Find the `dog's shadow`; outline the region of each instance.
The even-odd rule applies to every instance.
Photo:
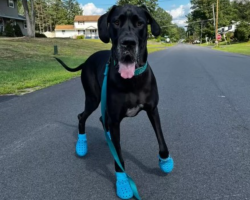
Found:
[[[96,173],[106,179],[112,183],[116,182],[115,181],[115,178],[114,173],[115,175],[114,164],[114,160],[112,156],[106,141],[103,130],[99,128],[87,126],[86,129],[88,144],[88,154],[84,157],[83,158],[79,157],[75,154],[77,158],[77,159],[81,159],[84,161],[86,168],[87,171]],[[151,168],[147,166],[140,161],[130,153],[125,150],[127,149],[123,149],[122,152],[125,161],[128,160],[132,162],[136,165],[143,171],[146,173],[162,177],[167,175],[163,173],[162,173],[160,169],[158,168]],[[77,126],[76,126],[62,122],[58,122],[66,126],[74,127],[76,128],[72,133],[75,139],[74,146],[75,146],[77,139],[78,131]]]

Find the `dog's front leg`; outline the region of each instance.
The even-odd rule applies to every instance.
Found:
[[[173,164],[173,159],[169,156],[169,152],[162,132],[160,119],[157,106],[153,109],[151,109],[147,111],[147,114],[151,123],[153,127],[158,141],[159,147],[159,165],[161,169],[163,172],[168,173],[172,171],[174,163]]]
[[[109,126],[111,137],[113,143],[116,150],[117,154],[119,158],[123,168],[124,168],[124,162],[121,151],[120,140],[120,122],[114,122],[110,121],[108,126]],[[122,172],[122,170],[115,161],[115,168],[116,172]]]
[[[130,185],[128,178],[125,172],[122,171],[122,170],[116,162],[115,161],[116,180],[116,192],[118,197],[122,199],[128,199],[133,197],[133,192]],[[124,169],[124,161],[122,157],[121,151],[120,140],[120,122],[110,122],[109,125],[110,130],[111,138],[116,150],[122,166]]]

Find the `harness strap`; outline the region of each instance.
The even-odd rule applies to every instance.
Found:
[[[106,97],[107,91],[107,77],[109,69],[109,64],[106,64],[105,72],[104,73],[104,77],[101,94],[101,111],[104,128],[105,135],[106,139],[107,142],[111,152],[117,164],[127,176],[132,190],[133,191],[133,195],[137,198],[135,199],[141,200],[141,199],[138,192],[135,182],[128,176],[123,167],[118,156],[115,148],[112,142],[107,133],[107,131],[105,127],[105,121],[106,109],[107,95]]]

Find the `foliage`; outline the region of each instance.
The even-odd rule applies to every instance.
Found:
[[[204,1],[198,0],[191,0],[191,6],[192,12],[188,14],[187,19],[188,17],[188,24],[187,31],[189,35],[193,35],[194,38],[199,38],[201,34],[201,26],[202,28],[202,35],[211,38],[215,38],[215,30],[213,16],[213,11],[212,7],[214,4],[215,15],[216,13],[216,4],[217,0],[208,0]],[[219,13],[218,28],[228,26],[238,21],[245,21],[250,22],[250,0],[219,0]]]
[[[140,6],[145,5],[151,14],[154,14],[158,5],[157,6],[157,1],[159,0],[118,0],[116,4],[121,6],[123,5],[130,4]]]
[[[34,6],[36,17],[35,26],[36,28],[39,32],[54,31],[55,25],[66,24],[73,24],[75,15],[82,15],[83,12],[77,0],[35,0],[34,2]],[[20,13],[23,13],[23,7],[19,5],[18,9]],[[30,4],[28,0],[29,6],[30,8]]]
[[[157,22],[161,28],[161,36],[166,36],[164,35],[168,36],[170,35],[170,31],[172,23],[171,24],[172,18],[172,16],[163,9],[159,7],[158,7],[153,17],[154,17]]]
[[[250,22],[250,1],[248,0],[235,0],[232,2],[232,6],[236,11],[236,16],[235,20],[240,21],[245,21]]]
[[[235,34],[231,32],[227,32],[229,33],[226,33],[226,42],[229,44],[231,44],[231,41],[234,35]]]
[[[79,35],[75,38],[78,39],[84,39],[84,35]]]
[[[80,4],[75,0],[64,0],[63,3],[64,4],[64,8],[67,12],[66,18],[67,20],[67,24],[72,24],[74,23],[74,19],[75,15],[82,15],[82,11],[83,12],[81,8],[80,9]]]
[[[238,24],[234,34],[235,36],[238,40],[239,41],[247,41],[249,39],[250,33],[250,27],[249,23],[245,22],[241,22],[239,25]]]
[[[15,33],[12,23],[7,23],[5,27],[5,35],[8,37],[14,37],[15,35]]]
[[[17,24],[13,26],[15,35],[17,37],[22,37],[23,35],[23,34],[19,25]]]
[[[35,37],[42,38],[47,38],[46,35],[45,35],[42,33],[35,33]]]

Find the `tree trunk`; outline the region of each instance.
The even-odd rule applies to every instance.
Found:
[[[31,17],[32,31],[32,37],[35,37],[35,13],[34,4],[34,0],[30,0],[31,4]]]
[[[31,0],[31,16],[30,13],[28,5],[27,0],[22,0],[22,2],[23,6],[26,19],[27,27],[27,36],[30,37],[35,37],[35,26],[34,22],[35,24],[34,9],[34,4],[33,0]]]

